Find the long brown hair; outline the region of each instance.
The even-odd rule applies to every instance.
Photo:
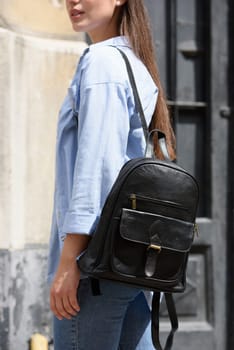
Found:
[[[168,109],[163,89],[160,81],[158,69],[156,61],[154,43],[153,45],[152,33],[148,14],[142,0],[127,0],[122,7],[120,19],[120,34],[127,36],[136,55],[140,58],[147,68],[153,79],[158,89],[158,98],[156,106],[150,125],[150,130],[155,129],[159,129],[165,133],[167,142],[168,151],[172,159],[175,159],[175,137],[172,128]],[[162,158],[162,155],[159,149],[157,142],[155,142],[155,152],[158,158]]]

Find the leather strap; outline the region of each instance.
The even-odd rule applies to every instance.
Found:
[[[96,296],[101,295],[100,286],[99,280],[95,278],[91,277],[90,276],[91,288],[93,296]]]
[[[156,270],[158,261],[158,257],[160,253],[160,251],[153,248],[149,247],[146,252],[146,256],[145,271],[145,275],[148,277],[152,277],[154,274]]]
[[[153,133],[157,132],[158,142],[159,140],[159,145],[163,155],[166,160],[170,160],[170,157],[168,153],[166,143],[166,139],[165,135],[162,131],[155,129],[150,132],[149,132],[143,109],[137,88],[133,72],[128,58],[126,54],[121,50],[117,47],[113,46],[114,47],[119,51],[123,58],[125,62],[126,67],[133,93],[136,109],[139,114],[143,130],[146,143],[146,151],[145,156],[151,158],[155,158],[154,147],[153,139],[151,136],[152,131]]]
[[[155,159],[154,144],[153,138],[156,132],[159,144],[159,145],[165,160],[170,161],[171,161],[169,154],[167,149],[166,140],[164,133],[157,129],[154,129],[150,131],[148,136],[148,140],[146,144],[145,157]]]
[[[134,97],[135,105],[140,117],[143,130],[145,138],[146,144],[148,140],[148,135],[149,133],[147,124],[144,113],[143,109],[139,95],[136,84],[132,69],[130,63],[126,54],[121,50],[117,47],[115,48],[119,51],[123,58],[125,62],[129,78],[133,93]]]
[[[152,316],[151,324],[152,338],[155,349],[159,350],[163,350],[163,346],[162,348],[159,338],[159,320],[160,298],[160,292],[154,292],[153,296],[152,305]],[[171,326],[171,330],[167,338],[166,344],[164,350],[171,350],[172,348],[174,336],[175,333],[178,328],[178,322],[176,310],[172,294],[170,293],[164,293],[165,298],[167,306],[169,318],[170,318]]]

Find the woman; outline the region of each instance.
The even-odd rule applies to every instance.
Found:
[[[55,350],[77,350],[153,349],[150,332],[150,311],[143,292],[133,288],[106,281],[100,281],[101,295],[93,297],[89,279],[81,275],[75,260],[86,248],[97,223],[105,200],[123,164],[128,160],[144,154],[145,142],[140,120],[135,110],[133,95],[124,62],[116,47],[124,51],[128,57],[133,69],[139,93],[149,128],[159,128],[166,134],[170,155],[174,157],[174,138],[163,93],[161,87],[153,52],[153,46],[148,21],[142,0],[66,0],[68,14],[74,30],[78,32],[86,32],[93,43],[84,53],[80,60],[67,96],[60,111],[58,124],[56,154],[56,179],[53,217],[49,259],[49,278],[51,282],[50,303],[54,316],[54,336]],[[156,145],[156,153],[160,156]]]

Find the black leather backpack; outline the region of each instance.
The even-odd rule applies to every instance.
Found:
[[[178,327],[178,322],[174,302],[171,293],[184,292],[186,281],[186,268],[189,254],[196,229],[195,220],[198,201],[198,186],[196,181],[188,172],[169,160],[164,135],[161,131],[156,131],[161,149],[165,157],[164,162],[154,158],[152,134],[148,132],[144,114],[139,97],[130,64],[125,54],[119,50],[125,61],[134,96],[136,107],[140,117],[147,143],[146,157],[129,160],[122,168],[104,205],[98,226],[92,237],[87,249],[78,262],[80,269],[92,278],[97,279],[101,278],[120,282],[154,292],[152,304],[152,339],[157,350],[162,350],[159,338],[159,316],[160,292],[164,292],[172,328],[167,340],[165,349],[169,350],[172,346],[174,333]]]

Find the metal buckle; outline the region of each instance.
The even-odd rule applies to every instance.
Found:
[[[159,252],[161,251],[161,246],[152,244],[150,244],[147,249],[147,250],[151,249],[156,250]]]

